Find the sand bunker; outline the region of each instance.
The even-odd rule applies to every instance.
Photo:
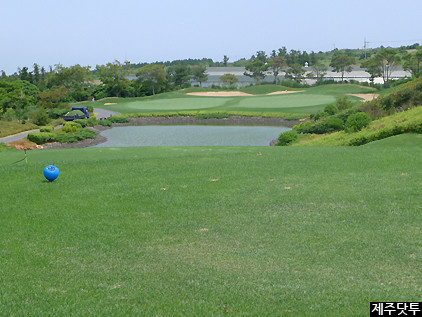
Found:
[[[103,105],[107,106],[108,105],[113,105],[118,103],[106,103]]]
[[[258,96],[256,95],[250,94],[238,91],[212,91],[208,92],[197,92],[187,93],[187,95],[200,96],[205,96],[222,97],[243,96]],[[285,90],[287,91],[279,91],[266,94],[267,95],[273,95],[290,93],[303,92],[301,91],[289,91]]]
[[[292,93],[305,92],[303,91],[290,91],[287,90],[283,91],[278,91],[266,94],[267,95],[272,95],[287,94]]]
[[[365,100],[361,100],[365,102],[366,101],[370,101],[378,97],[380,95],[378,94],[347,94],[349,95],[358,97],[363,99]]]

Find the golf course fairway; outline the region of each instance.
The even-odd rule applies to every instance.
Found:
[[[422,150],[420,135],[404,135],[359,147],[165,147],[99,148],[29,151],[28,162],[13,163],[25,157],[22,151],[0,152],[0,173],[2,182],[0,202],[0,315],[50,316],[125,315],[152,316],[282,316],[329,316],[368,315],[370,301],[420,301],[422,294],[422,230],[421,226]],[[43,177],[43,169],[51,163],[60,169],[60,176],[51,183]]]

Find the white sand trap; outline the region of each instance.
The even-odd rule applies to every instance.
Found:
[[[358,97],[364,99],[363,101],[362,99],[363,102],[370,101],[378,97],[380,95],[378,94],[347,94],[349,95]]]
[[[278,91],[266,94],[267,95],[274,95],[285,94],[294,93],[305,92],[303,91],[290,91],[287,90],[283,91]]]
[[[187,95],[200,96],[205,96],[222,97],[243,96],[258,96],[260,95],[255,95],[242,92],[238,91],[211,91],[209,92],[197,92],[187,93]],[[284,94],[291,93],[304,92],[302,91],[289,91],[285,90],[287,91],[279,91],[271,93],[265,94],[267,95],[271,95]]]
[[[107,106],[108,105],[113,105],[118,103],[106,103],[103,105]]]

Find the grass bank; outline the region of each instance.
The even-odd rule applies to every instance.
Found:
[[[315,135],[315,134],[302,138],[299,143],[294,143],[293,146],[326,146],[361,145],[400,134],[407,133],[422,133],[422,107],[417,107],[410,110],[404,111],[373,121],[359,132],[349,133],[342,131],[324,135]]]
[[[26,131],[36,129],[38,128],[35,124],[31,123],[20,124],[15,122],[11,122],[5,121],[0,120],[0,138]]]
[[[273,316],[288,314],[322,316],[368,315],[369,301],[419,301],[422,295],[420,262],[422,258],[420,200],[422,147],[406,135],[408,141],[389,146],[375,143],[360,147],[262,147],[96,148],[73,150],[31,151],[27,163],[9,164],[23,158],[23,151],[0,152],[0,172],[4,184],[0,198],[0,282],[0,315],[177,315],[190,316],[231,314],[236,315]],[[60,168],[60,177],[53,184],[44,180],[42,171],[50,163]]]

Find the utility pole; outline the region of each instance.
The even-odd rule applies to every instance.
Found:
[[[367,47],[367,43],[370,43],[366,41],[366,37],[364,37],[364,49],[365,61],[367,58],[367,52],[366,54]]]

